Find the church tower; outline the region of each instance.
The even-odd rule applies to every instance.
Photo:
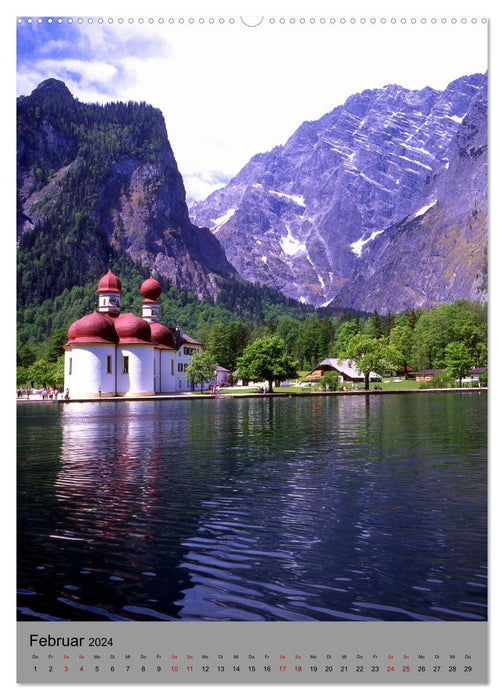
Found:
[[[142,303],[142,318],[146,320],[149,323],[159,323],[159,311],[160,307],[158,298],[161,294],[162,290],[161,284],[151,276],[141,286],[140,291],[144,299]]]
[[[109,270],[100,280],[98,284],[99,305],[98,308],[99,312],[108,314],[111,316],[119,316],[121,309],[121,298],[122,288],[120,279],[115,275]]]

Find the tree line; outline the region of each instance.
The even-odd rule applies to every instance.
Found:
[[[427,309],[409,309],[394,315],[344,313],[333,318],[300,305],[290,308],[277,303],[277,299],[263,292],[259,302],[243,317],[216,301],[198,299],[190,292],[168,288],[162,296],[161,317],[165,325],[180,326],[188,333],[202,342],[214,363],[232,372],[239,368],[240,361],[247,349],[257,340],[274,337],[281,340],[286,355],[299,372],[309,372],[325,358],[354,359],[362,366],[364,374],[389,371],[405,375],[427,369],[446,369],[458,380],[461,371],[474,367],[487,367],[487,305],[464,300]],[[40,379],[41,364],[49,372],[62,353],[68,325],[80,315],[91,312],[96,307],[96,286],[84,290],[67,292],[56,300],[45,302],[41,307],[22,309],[18,347],[18,385],[34,381],[32,366],[36,362],[37,379]],[[33,342],[32,328],[38,328],[43,338],[50,315],[67,321],[37,343]],[[131,291],[123,296],[123,309],[141,314],[139,294]],[[137,270],[133,291],[141,285],[141,273]],[[242,292],[254,291],[255,286],[245,282]],[[76,300],[80,300],[79,314],[75,314]]]
[[[380,316],[376,311],[369,315],[346,313],[337,317],[319,316],[313,313],[300,320],[283,314],[250,328],[234,324],[214,324],[205,340],[207,349],[212,353],[218,362],[229,369],[235,369],[238,358],[247,344],[259,337],[275,335],[284,341],[287,353],[298,363],[300,370],[310,370],[327,357],[344,359],[348,357],[350,344],[358,339],[378,339],[382,346],[393,347],[397,354],[397,369],[404,372],[446,367],[445,355],[447,346],[454,342],[461,342],[467,349],[473,366],[487,366],[487,317],[486,306],[471,301],[461,300],[450,304],[442,304],[431,309],[412,309],[393,315]]]
[[[285,379],[295,377],[298,371],[309,372],[327,357],[353,360],[364,376],[365,388],[369,388],[371,374],[397,373],[407,377],[412,373],[424,369],[444,369],[443,381],[460,382],[472,367],[487,367],[487,314],[485,305],[463,300],[429,309],[410,309],[395,315],[380,316],[376,311],[366,317],[348,314],[333,318],[312,314],[301,320],[285,315],[273,318],[247,331],[245,326],[234,323],[213,325],[206,339],[206,349],[214,362],[232,371],[238,370],[238,378],[269,381]],[[264,360],[269,355],[269,363]]]

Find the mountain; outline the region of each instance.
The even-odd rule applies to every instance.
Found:
[[[161,280],[182,289],[190,289],[199,297],[216,297],[220,279],[238,277],[217,239],[205,228],[196,227],[189,219],[183,182],[172,151],[161,111],[143,103],[83,104],[73,97],[64,82],[48,78],[29,95],[17,99],[18,268],[18,297],[21,304],[36,304],[56,296],[66,289],[96,281],[113,261],[126,260],[130,266],[156,273]]]
[[[410,90],[393,84],[356,94],[317,121],[303,123],[284,145],[255,156],[230,182],[203,201],[191,204],[190,217],[197,225],[209,227],[221,243],[230,262],[245,279],[273,287],[289,296],[319,306],[396,312],[411,306],[431,305],[463,298],[482,300],[486,297],[487,185],[487,76],[478,74],[457,79],[442,91],[432,89]]]

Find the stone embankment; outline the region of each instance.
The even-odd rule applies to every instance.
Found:
[[[182,400],[209,400],[283,398],[312,398],[326,396],[348,397],[357,396],[372,396],[416,394],[461,393],[487,393],[487,387],[478,388],[452,388],[405,390],[354,390],[345,392],[341,391],[285,392],[260,393],[256,392],[224,393],[216,395],[194,392],[178,392],[167,394],[159,394],[144,396],[121,396],[97,398],[71,398],[65,399],[63,394],[59,394],[57,398],[44,399],[38,394],[31,394],[28,399],[25,394],[16,400],[20,403],[39,403],[43,400],[47,403],[103,402],[118,401]]]

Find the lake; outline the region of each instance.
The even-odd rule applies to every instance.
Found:
[[[297,621],[380,620],[487,620],[487,396],[479,393],[401,394],[394,395],[285,397],[244,399],[121,401],[61,404],[37,402],[18,405],[18,620],[174,620]]]

